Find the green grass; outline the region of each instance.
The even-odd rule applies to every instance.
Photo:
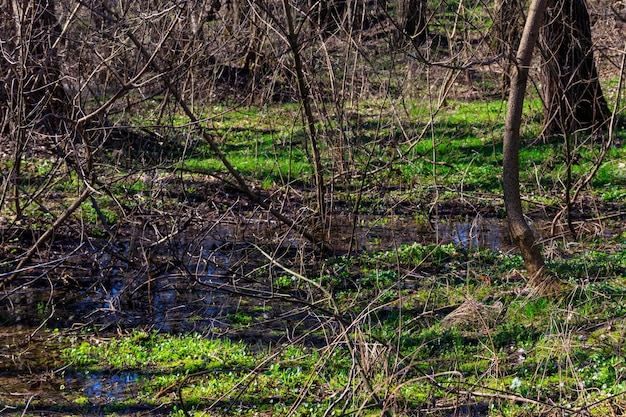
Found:
[[[178,384],[182,388],[187,407],[201,409],[214,404],[213,413],[235,415],[239,413],[250,415],[260,412],[285,412],[306,389],[318,392],[339,387],[346,383],[349,370],[343,356],[337,355],[323,359],[330,369],[319,370],[318,363],[321,353],[313,349],[292,345],[276,348],[269,347],[253,348],[242,342],[232,342],[226,339],[211,339],[195,334],[177,336],[163,334],[137,332],[126,337],[118,338],[96,345],[89,342],[77,342],[63,351],[63,356],[75,370],[92,374],[111,373],[131,370],[139,375],[137,383],[140,390],[138,400],[156,407],[160,403],[168,404],[175,398]],[[297,408],[300,412],[323,411],[329,403],[314,397]],[[75,402],[85,403],[84,397],[77,396]],[[236,394],[236,405],[228,404]]]
[[[347,116],[342,126],[330,115],[319,115],[317,128],[323,173],[334,202],[354,204],[358,194],[363,208],[387,207],[399,199],[413,202],[417,205],[432,198],[432,187],[436,185],[446,190],[438,195],[439,201],[480,196],[498,197],[502,194],[501,157],[505,104],[502,100],[448,101],[431,122],[428,109],[422,101],[373,101],[342,109]],[[254,187],[271,193],[277,190],[284,192],[303,191],[303,203],[312,204],[314,183],[310,144],[299,115],[298,107],[293,105],[228,109],[217,105],[204,115],[205,126],[231,164]],[[162,161],[153,178],[163,178],[171,170],[182,169],[181,182],[197,174],[226,176],[226,170],[222,163],[188,125],[184,116],[172,121],[173,136],[154,149],[150,148],[153,138],[144,138],[143,143],[129,145],[132,150],[103,151],[96,166],[97,177],[109,180],[111,192],[129,207],[147,205],[150,190],[159,189],[136,175],[146,161]],[[536,138],[541,129],[541,104],[537,99],[526,103],[520,153],[522,195],[526,201],[555,206],[563,203],[566,172],[565,145],[558,139],[545,142]],[[626,134],[621,124],[616,133],[616,146],[610,149],[590,187],[582,190],[604,202],[625,202],[623,187],[626,182],[626,170],[623,166],[626,152],[621,144],[626,138]],[[72,195],[81,183],[75,175],[61,175],[65,169],[57,160],[41,158],[24,160],[21,185],[24,195],[37,195],[42,185],[51,178],[56,194]],[[582,179],[592,170],[599,153],[599,146],[583,135],[571,139],[575,154],[571,170],[573,184]],[[112,220],[123,217],[119,204],[101,202],[102,208]],[[23,209],[29,216],[43,214],[36,200],[26,199]],[[194,192],[170,191],[185,198],[202,193],[201,186],[194,185]],[[1,167],[8,171],[13,163],[9,158]],[[140,121],[149,127],[150,119]],[[111,165],[112,159],[120,164]]]
[[[334,119],[321,117],[318,125],[319,143],[326,180],[337,175],[337,158],[344,158],[344,167],[358,174],[375,170],[379,173],[366,179],[369,184],[384,182],[389,186],[408,185],[426,188],[434,184],[452,188],[457,191],[501,194],[501,155],[505,104],[502,100],[451,101],[439,112],[429,129],[429,113],[420,101],[404,103],[406,114],[400,118],[389,112],[389,106],[375,101],[362,103],[359,107],[345,109],[345,113],[352,114],[344,126],[337,125]],[[213,109],[216,115],[206,117],[212,135],[219,143],[222,150],[236,170],[265,189],[281,188],[298,181],[313,184],[313,169],[307,156],[310,152],[307,136],[299,120],[297,107],[296,106],[254,107],[232,110],[222,107]],[[541,102],[532,99],[526,105],[522,135],[525,139],[520,154],[522,187],[525,195],[536,195],[538,201],[553,204],[559,200],[541,198],[562,187],[565,170],[564,146],[559,140],[547,143],[535,139],[540,130]],[[623,184],[624,176],[612,168],[624,158],[624,150],[620,146],[610,152],[593,185],[607,202],[621,199],[616,186]],[[205,144],[200,141],[178,166],[201,172],[224,172],[225,168]],[[577,148],[576,160],[572,167],[574,181],[590,171],[597,155],[597,147],[582,142]],[[332,181],[338,186],[352,188],[360,185],[360,181],[352,181],[353,176],[340,177]],[[339,130],[343,130],[351,148],[349,152],[339,151],[342,146]],[[394,161],[389,158],[403,154],[402,160]],[[444,164],[433,167],[433,158]],[[374,199],[373,195],[365,195],[366,199]],[[424,131],[425,136],[415,136]]]
[[[559,298],[533,296],[518,292],[523,285],[510,271],[523,268],[519,256],[485,250],[469,251],[450,245],[408,245],[399,249],[330,260],[325,270],[341,272],[318,277],[319,283],[332,293],[347,328],[347,338],[341,335],[339,322],[329,316],[311,323],[301,321],[302,339],[282,338],[282,343],[254,342],[208,334],[170,334],[140,331],[95,342],[90,337],[62,338],[62,360],[69,366],[65,372],[100,375],[130,372],[139,376],[130,384],[137,393],[135,406],[169,406],[170,415],[178,415],[182,403],[191,415],[295,415],[322,416],[330,406],[360,415],[381,414],[363,382],[369,380],[376,394],[410,413],[428,407],[433,401],[440,407],[465,401],[465,391],[476,393],[482,407],[491,410],[488,415],[519,416],[549,411],[553,405],[575,409],[591,404],[591,415],[603,416],[612,405],[624,404],[622,396],[626,391],[626,364],[624,358],[626,275],[626,249],[623,242],[609,251],[600,249],[582,253],[570,252],[570,260],[555,259],[549,267],[569,285]],[[247,330],[264,325],[260,315],[274,310],[243,302],[238,312],[223,319],[235,328]],[[282,293],[301,292],[297,277],[279,276],[275,282]],[[79,392],[73,401],[89,409],[94,405]],[[275,309],[289,311],[290,305],[278,304]],[[119,403],[111,403],[108,412],[119,409]]]

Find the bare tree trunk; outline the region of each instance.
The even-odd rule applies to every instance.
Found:
[[[317,130],[314,123],[316,123],[311,105],[311,98],[304,72],[304,65],[302,62],[298,38],[293,21],[291,6],[289,4],[288,0],[283,0],[283,7],[287,24],[287,39],[294,61],[294,68],[296,75],[300,100],[303,107],[308,129],[312,155],[312,164],[314,176],[318,213],[323,237],[324,235],[325,217],[325,185],[319,148]]]
[[[398,0],[398,13],[399,27],[401,31],[398,35],[400,39],[408,37],[414,46],[419,46],[427,40],[426,0]]]
[[[508,222],[511,235],[513,240],[520,249],[532,286],[543,289],[550,280],[544,269],[545,264],[540,247],[536,241],[534,234],[524,218],[521,201],[519,182],[519,134],[524,98],[532,55],[539,33],[539,29],[546,6],[547,0],[532,0],[517,54],[516,65],[513,70],[505,123],[505,130],[503,148],[503,170],[504,196]]]
[[[0,69],[3,73],[4,81],[0,97],[0,110],[4,115],[2,126],[3,133],[8,134],[13,142],[13,163],[9,177],[13,190],[13,201],[17,218],[22,217],[21,197],[20,193],[21,163],[24,151],[30,146],[29,142],[35,139],[30,132],[37,131],[44,134],[53,135],[59,134],[63,124],[58,116],[67,113],[68,100],[61,83],[60,67],[56,51],[60,28],[55,15],[55,4],[53,0],[39,1],[9,0],[1,3],[2,11],[1,15],[5,20],[0,26],[0,36],[3,40],[3,53],[0,58]],[[7,191],[5,187],[2,200]]]
[[[502,81],[503,93],[507,93],[510,85],[511,64],[515,58],[515,54],[518,49],[522,31],[524,26],[523,19],[524,15],[520,0],[495,0],[494,21],[491,31],[492,41],[492,46],[498,54],[504,55],[504,69]]]
[[[593,55],[590,22],[585,0],[548,0],[544,26],[542,27],[540,43],[544,62],[542,66],[542,81],[545,115],[544,134],[548,136],[555,135],[568,135],[580,129],[595,128],[604,125],[610,113],[600,85]]]

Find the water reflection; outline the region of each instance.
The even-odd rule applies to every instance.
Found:
[[[476,218],[474,220],[462,222],[442,222],[434,223],[435,232],[440,238],[440,243],[452,243],[467,250],[484,249],[489,249],[493,251],[497,251],[512,245],[508,237],[508,232],[505,225],[500,221],[485,221],[484,219]]]
[[[136,372],[121,372],[114,374],[109,374],[82,372],[68,373],[65,376],[65,389],[69,389],[82,392],[86,397],[102,400],[109,402],[119,402],[136,395],[138,387],[139,377]]]
[[[506,250],[512,248],[505,222],[500,219],[478,216],[474,218],[454,219],[443,218],[439,219],[433,219],[429,222],[420,219],[416,220],[411,218],[387,218],[364,216],[360,218],[355,227],[354,220],[347,216],[341,219],[333,219],[329,231],[331,244],[336,250],[345,251],[349,249],[352,240],[352,250],[388,250],[406,244],[420,243],[425,244],[446,244],[451,243],[469,250],[479,249]]]
[[[118,259],[103,252],[100,278],[76,277],[84,282],[79,288],[65,287],[54,289],[55,315],[49,324],[56,327],[77,326],[104,326],[103,331],[145,326],[168,332],[199,331],[222,327],[221,319],[237,308],[232,296],[220,290],[220,285],[248,276],[269,262],[246,239],[250,240],[251,236],[228,234],[230,225],[226,224],[211,229],[211,233],[190,231],[175,242],[164,246],[158,260],[169,267],[154,275],[123,264]],[[484,248],[495,250],[507,250],[510,246],[507,229],[500,219],[480,217],[469,219],[436,219],[431,223],[409,217],[388,217],[360,216],[356,223],[351,216],[332,217],[329,229],[329,241],[339,254],[352,250],[391,250],[405,244],[451,243],[469,250]],[[47,304],[51,298],[50,289],[29,289],[13,293],[10,300],[11,315],[16,318],[12,322],[33,323],[36,327],[48,313]],[[300,241],[285,239],[281,254],[295,255],[292,245]]]

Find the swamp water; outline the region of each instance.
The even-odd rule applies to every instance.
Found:
[[[241,271],[242,276],[257,265],[267,264],[268,260],[258,254],[251,255],[250,246],[243,242],[227,243],[232,236],[227,227],[211,229],[211,233],[191,242],[182,250],[178,260],[187,264],[182,266],[198,278],[194,280],[173,270],[163,272],[159,277],[129,277],[122,268],[112,268],[113,276],[96,280],[88,276],[78,281],[78,287],[69,285],[64,290],[24,288],[1,300],[12,324],[0,327],[0,413],[20,413],[20,408],[10,404],[28,404],[35,399],[41,399],[37,409],[49,407],[75,413],[76,404],[68,401],[67,393],[87,398],[92,409],[118,403],[135,396],[144,376],[136,372],[102,373],[74,372],[54,354],[55,346],[39,338],[37,329],[43,322],[46,329],[96,329],[101,333],[151,328],[163,332],[194,332],[219,335],[229,330],[223,318],[238,311],[242,298],[220,291],[232,271]],[[426,225],[400,218],[383,220],[365,219],[355,226],[346,219],[335,219],[331,226],[330,241],[337,250],[385,250],[407,244],[451,243],[469,250],[480,248],[507,250],[511,248],[506,225],[499,219],[477,217],[467,221],[441,221]],[[250,339],[266,337],[251,330]],[[114,261],[106,255],[101,261],[105,263]],[[253,293],[256,287],[252,284],[247,289]]]

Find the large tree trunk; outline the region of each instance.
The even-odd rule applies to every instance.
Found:
[[[585,0],[547,0],[545,23],[541,31],[541,48],[544,62],[542,66],[542,85],[545,108],[545,120],[544,135],[567,135],[581,129],[594,128],[603,125],[610,113],[599,82],[593,55],[590,22]]]
[[[524,12],[522,8],[521,0],[496,0],[495,5],[493,25],[491,29],[492,45],[497,54],[502,54],[505,58],[502,60],[504,68],[502,82],[503,94],[507,92],[510,85],[511,64],[515,58],[515,54],[518,49],[522,31],[524,26]]]
[[[426,0],[399,0],[397,13],[399,22],[399,28],[401,32],[398,34],[400,38],[408,38],[416,46],[423,44],[427,38]]]
[[[532,285],[539,289],[545,289],[550,279],[544,270],[544,262],[540,247],[536,241],[534,234],[524,218],[521,201],[519,182],[519,134],[524,98],[533,50],[536,43],[547,0],[533,0],[530,6],[526,23],[522,35],[516,59],[516,65],[513,69],[505,125],[505,130],[503,146],[503,170],[504,196],[508,222],[511,235],[521,252]]]

